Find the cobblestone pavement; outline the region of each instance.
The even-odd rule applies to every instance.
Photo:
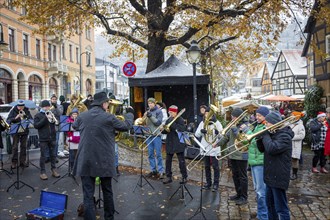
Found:
[[[292,219],[318,219],[322,220],[325,219],[330,220],[330,174],[314,174],[310,172],[312,156],[312,152],[308,150],[304,153],[304,160],[298,172],[298,179],[290,182],[290,185],[287,193],[289,202],[289,207],[291,211],[291,215]],[[253,187],[251,173],[248,171],[249,181],[249,190],[248,197],[249,203],[246,205],[238,206],[233,202],[228,200],[229,196],[235,194],[234,187],[231,175],[231,171],[227,168],[226,164],[222,164],[220,186],[220,204],[219,208],[218,219],[255,219],[256,214],[257,204],[255,200],[256,196]],[[140,151],[120,146],[120,151],[119,160],[120,164],[127,166],[139,167],[141,163],[140,156]],[[194,182],[199,185],[201,180],[201,163],[188,173],[190,182]],[[180,174],[176,157],[174,157],[173,168],[173,172],[174,178],[180,178]],[[143,167],[145,173],[149,172],[147,153],[144,153],[144,160]],[[327,162],[326,168],[330,171],[330,166]],[[186,160],[187,164],[189,164],[190,160]]]

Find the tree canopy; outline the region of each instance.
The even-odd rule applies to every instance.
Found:
[[[265,45],[271,45],[278,40],[281,32],[285,27],[292,14],[292,9],[298,9],[306,15],[314,2],[297,0],[116,0],[112,1],[98,0],[28,0],[22,1],[16,0],[16,4],[27,9],[27,14],[24,18],[30,23],[39,25],[40,29],[38,31],[47,34],[74,34],[85,25],[91,25],[104,28],[104,35],[108,37],[109,42],[117,47],[114,55],[133,52],[138,58],[147,54],[148,61],[146,73],[152,71],[164,62],[164,50],[171,50],[178,53],[189,47],[189,42],[193,39],[197,40],[206,55],[218,50],[216,61],[226,69],[234,62],[239,63],[255,57]]]

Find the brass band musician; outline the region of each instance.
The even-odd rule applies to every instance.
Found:
[[[70,99],[70,105],[68,107],[67,112],[67,116],[69,116],[73,109],[76,108],[78,109],[79,114],[83,112],[88,110],[86,106],[86,105],[81,102],[82,101],[80,97],[79,98],[74,94],[73,94]]]

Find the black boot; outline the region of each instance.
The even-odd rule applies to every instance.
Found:
[[[298,168],[292,168],[292,174],[290,178],[292,180],[298,179],[297,178],[297,174]]]

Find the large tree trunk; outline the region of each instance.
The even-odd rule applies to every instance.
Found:
[[[146,71],[146,73],[148,73],[152,71],[164,63],[164,58],[165,42],[165,38],[163,37],[156,37],[152,36],[154,37],[150,37],[148,45],[148,61]]]

